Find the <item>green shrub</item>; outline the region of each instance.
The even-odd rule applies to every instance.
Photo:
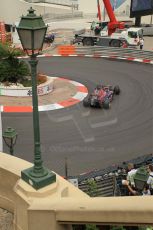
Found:
[[[25,87],[29,87],[33,84],[31,82],[31,78],[26,77],[30,75],[30,71],[29,66],[25,61],[21,60],[20,61],[17,57],[22,55],[25,53],[19,48],[13,48],[7,44],[4,44],[0,43],[0,82],[5,83],[5,82],[14,83],[20,83],[24,85]],[[37,78],[37,83],[38,85],[43,83],[47,81],[47,79],[46,75],[38,73]]]
[[[17,48],[10,46],[11,45],[6,43],[4,44],[0,43],[0,59],[7,58],[11,56],[16,57],[25,55],[23,50],[21,48]]]
[[[89,178],[87,182],[88,186],[88,189],[87,194],[92,197],[96,197],[98,192],[98,189],[96,181],[90,179]]]
[[[110,229],[113,230],[127,230],[122,226],[114,226]]]
[[[32,85],[32,81],[27,79],[25,79],[20,83],[25,87],[31,87]]]
[[[8,81],[11,83],[16,83],[21,81],[24,80],[25,76],[29,75],[30,73],[29,67],[27,63],[24,61],[18,59],[17,56],[21,55],[21,50],[10,47],[7,45],[0,44],[0,82],[4,82]]]
[[[18,60],[17,58],[13,58],[11,61],[7,59],[0,61],[0,82],[10,81],[8,82],[13,83],[21,82],[25,77],[26,76],[30,74],[29,68],[27,64],[23,61]]]
[[[97,225],[91,224],[87,224],[86,226],[86,230],[97,230],[99,229],[95,226]]]

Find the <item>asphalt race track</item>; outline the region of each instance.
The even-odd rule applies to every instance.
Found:
[[[44,163],[47,167],[61,175],[65,175],[65,158],[67,158],[68,164],[68,175],[74,175],[79,174],[96,169],[102,169],[113,164],[117,164],[136,157],[153,152],[153,69],[152,65],[133,62],[117,61],[99,58],[59,57],[53,57],[51,58],[40,58],[38,65],[39,71],[57,77],[65,77],[79,82],[88,87],[90,93],[98,83],[115,85],[118,84],[121,89],[121,94],[114,99],[109,110],[86,108],[80,103],[69,108],[40,113],[40,124],[42,148],[42,152]],[[2,113],[3,130],[8,126],[15,128],[19,135],[15,149],[15,155],[29,161],[33,161],[33,138],[32,117],[32,113]],[[4,151],[8,152],[5,146]]]

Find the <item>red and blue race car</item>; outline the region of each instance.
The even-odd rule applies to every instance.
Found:
[[[120,88],[117,84],[115,87],[113,87],[109,85],[105,86],[101,85],[98,85],[90,95],[83,100],[83,105],[86,107],[90,107],[88,106],[94,107],[98,107],[108,109],[110,108],[110,104],[113,99],[114,95],[119,95],[120,93]]]

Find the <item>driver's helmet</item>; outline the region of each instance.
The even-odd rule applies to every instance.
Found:
[[[101,85],[97,85],[96,88],[98,90],[99,90],[103,87]]]
[[[105,91],[108,92],[109,92],[109,87],[105,87]]]

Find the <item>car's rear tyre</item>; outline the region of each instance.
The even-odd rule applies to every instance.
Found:
[[[89,107],[90,106],[90,102],[89,98],[84,98],[83,103],[84,107]]]
[[[103,108],[105,109],[109,109],[110,107],[110,100],[108,99],[106,99],[103,104]]]
[[[114,90],[113,90],[115,95],[119,95],[120,93],[120,88],[117,84],[114,88]]]

